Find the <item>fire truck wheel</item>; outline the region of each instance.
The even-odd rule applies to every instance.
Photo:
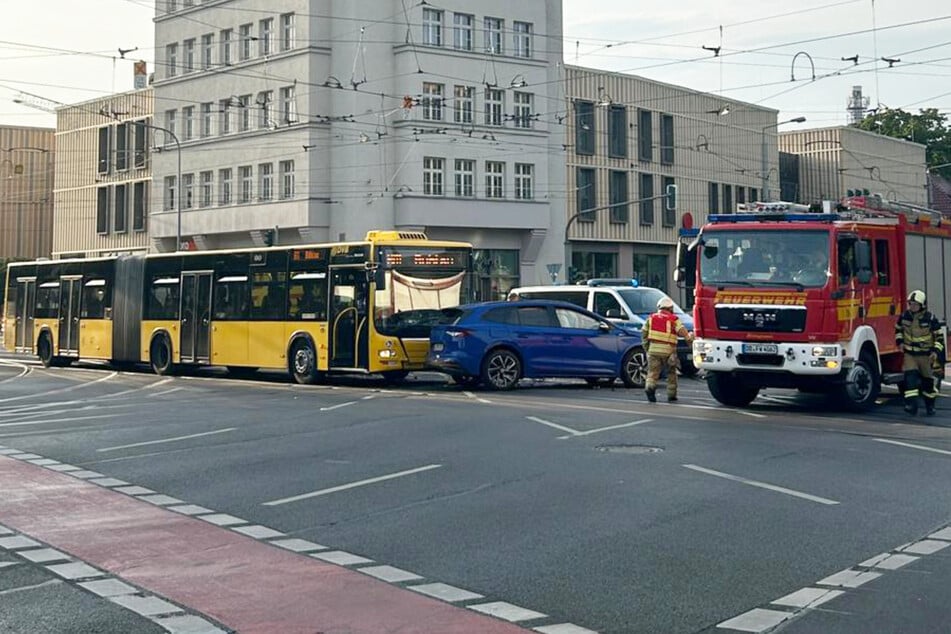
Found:
[[[733,407],[744,407],[750,404],[758,394],[760,388],[744,386],[733,377],[726,373],[718,372],[710,372],[707,378],[708,387],[711,394],[716,400],[722,404]]]
[[[844,382],[840,388],[840,396],[845,405],[852,411],[865,411],[873,407],[880,391],[880,381],[874,360],[869,354],[863,353],[860,357],[848,371]]]

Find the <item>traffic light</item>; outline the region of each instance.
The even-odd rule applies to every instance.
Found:
[[[666,196],[665,201],[666,209],[670,211],[676,211],[677,195],[677,184],[668,184],[666,187]]]
[[[265,246],[269,247],[274,246],[275,242],[275,229],[268,229],[263,232],[263,238]]]

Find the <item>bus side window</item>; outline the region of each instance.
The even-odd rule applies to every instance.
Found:
[[[179,278],[166,275],[158,275],[153,279],[149,289],[148,304],[146,318],[153,320],[177,320],[179,316],[180,282]]]
[[[81,314],[81,318],[86,319],[103,319],[107,317],[108,297],[106,281],[102,279],[93,279],[87,281],[83,288],[83,293]]]
[[[248,287],[246,275],[222,275],[215,284],[213,303],[213,313],[214,319],[223,321],[246,320],[248,313]]]

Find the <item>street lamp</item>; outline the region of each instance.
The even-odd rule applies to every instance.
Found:
[[[761,137],[761,180],[762,178],[761,192],[765,202],[770,202],[770,196],[768,186],[769,175],[768,170],[767,130],[774,128],[787,123],[802,123],[806,121],[805,115],[787,120],[767,125],[762,128]]]
[[[174,132],[166,128],[149,123],[145,121],[136,121],[133,125],[142,125],[154,130],[158,130],[171,137],[176,146],[177,154],[177,175],[176,179],[177,199],[172,201],[176,208],[177,220],[175,251],[181,250],[182,206],[183,195],[181,147],[179,139]],[[157,151],[161,151],[161,147],[156,147]]]

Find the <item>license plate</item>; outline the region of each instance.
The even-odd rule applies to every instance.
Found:
[[[778,354],[778,344],[772,343],[744,343],[742,347],[743,354]]]
[[[432,346],[432,350],[435,352],[439,352],[443,350],[444,348],[444,344],[442,343],[434,343]]]

